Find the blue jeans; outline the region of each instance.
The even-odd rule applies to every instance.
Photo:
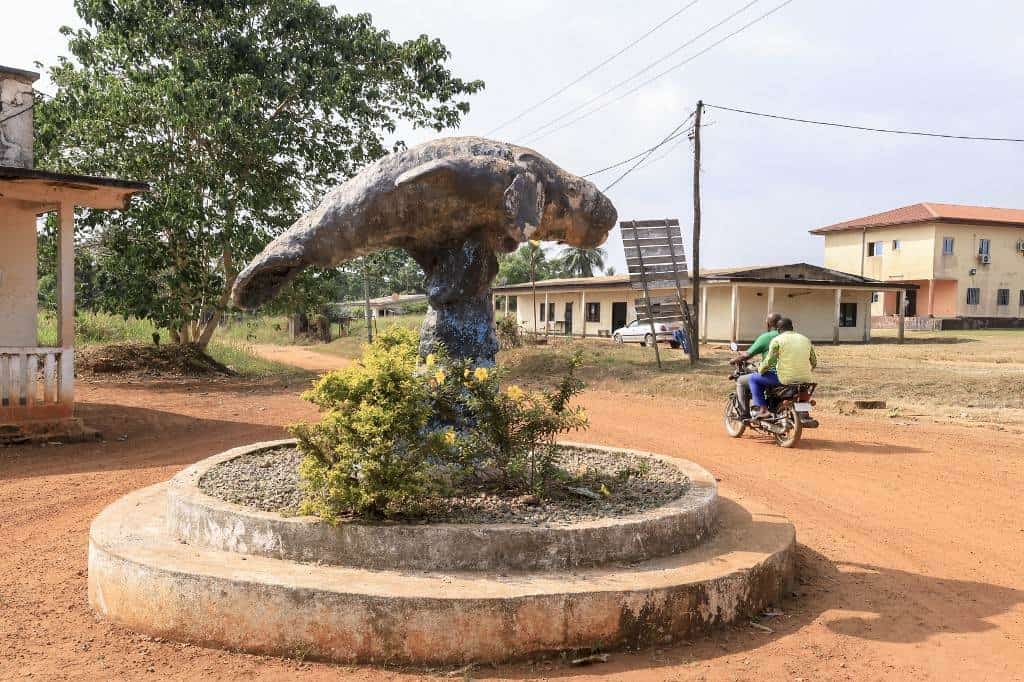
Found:
[[[678,329],[673,332],[673,338],[680,346],[684,352],[689,353],[689,346],[688,339],[685,333],[681,330]]]
[[[755,373],[750,376],[749,383],[752,395],[754,405],[761,407],[767,407],[767,402],[765,392],[767,388],[782,385],[775,371],[769,371],[763,374]]]

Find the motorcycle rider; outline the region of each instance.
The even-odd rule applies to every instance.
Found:
[[[759,419],[770,416],[767,406],[766,389],[773,386],[812,382],[811,372],[817,366],[817,358],[811,341],[805,336],[795,332],[792,320],[788,318],[782,318],[778,323],[779,335],[771,341],[768,354],[762,361],[756,374],[751,374],[750,385],[754,404],[759,408],[753,419]]]
[[[780,333],[776,328],[778,323],[782,318],[781,314],[773,312],[767,316],[765,322],[767,331],[759,335],[754,342],[746,351],[730,361],[731,365],[739,365],[757,355],[761,355],[763,360],[769,349],[771,341]],[[736,395],[741,409],[740,418],[745,420],[750,418],[751,390],[749,384],[752,374],[743,374],[736,378]]]

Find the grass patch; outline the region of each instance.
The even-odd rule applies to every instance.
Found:
[[[946,332],[907,332],[907,344],[896,344],[894,336],[886,331],[875,332],[880,336],[874,343],[841,345],[816,344],[820,366],[815,375],[819,385],[816,400],[829,410],[837,400],[882,399],[895,409],[894,418],[929,416],[998,424],[1024,424],[1024,358],[1019,351],[1024,345],[1024,330],[981,330]],[[664,370],[658,371],[652,350],[633,345],[617,346],[602,340],[572,340],[552,336],[547,346],[528,346],[501,353],[498,360],[510,370],[510,379],[529,385],[540,385],[566,363],[574,350],[579,349],[584,352],[584,364],[578,372],[591,388],[625,394],[652,395],[708,402],[721,401],[733,388],[728,380],[730,351],[722,344],[702,347],[702,363],[692,368],[682,351],[661,348]]]
[[[361,357],[366,343],[366,324],[364,319],[357,319],[350,324],[348,335],[334,340],[328,344],[319,344],[310,346],[310,350],[350,359],[357,359]],[[410,315],[392,316],[380,318],[373,321],[376,336],[394,327],[402,327],[417,331],[421,328],[424,317],[424,314],[408,314]]]
[[[251,347],[244,344],[213,340],[207,348],[207,354],[214,359],[230,368],[242,377],[251,378],[264,378],[285,379],[298,378],[308,376],[308,372],[299,368],[265,359],[255,354]]]
[[[160,333],[162,340],[166,341],[171,337],[167,330],[158,327],[148,320],[133,318],[126,318],[116,315],[83,311],[75,316],[76,345],[81,346],[100,345],[109,343],[126,342],[152,343],[154,331]],[[57,342],[57,320],[54,312],[41,310],[37,317],[37,331],[38,343],[43,346],[55,346]]]
[[[289,337],[288,328],[288,319],[284,316],[255,317],[245,316],[242,320],[238,321],[233,320],[228,324],[217,329],[214,336],[215,340],[237,345],[254,344],[288,345],[294,343]]]

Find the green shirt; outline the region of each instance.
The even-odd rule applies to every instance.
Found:
[[[777,330],[773,329],[761,334],[747,350],[747,354],[751,356],[758,355],[765,355],[768,351],[772,340],[780,334]]]
[[[812,381],[811,371],[817,364],[817,358],[810,340],[804,335],[794,332],[784,332],[771,341],[768,354],[760,365],[759,370],[762,374],[770,370],[775,370],[781,383],[788,384]]]

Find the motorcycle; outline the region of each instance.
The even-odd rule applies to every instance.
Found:
[[[817,403],[812,399],[817,383],[799,383],[791,385],[783,385],[770,388],[766,391],[769,413],[768,417],[745,419],[741,416],[743,412],[735,390],[730,394],[725,405],[724,418],[725,429],[730,437],[739,438],[749,428],[772,436],[778,445],[784,448],[794,448],[800,441],[803,429],[808,428],[817,428],[820,424],[810,415],[811,408]],[[734,383],[738,377],[757,371],[756,366],[748,360],[736,365],[735,370],[728,376]],[[738,351],[738,345],[733,341],[729,346],[734,352]]]

